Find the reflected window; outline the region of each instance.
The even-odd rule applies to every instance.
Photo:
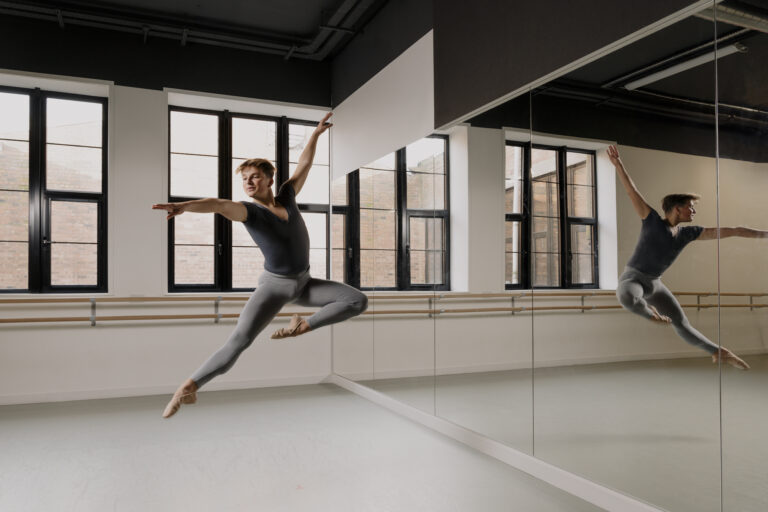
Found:
[[[578,288],[597,287],[596,198],[595,163],[594,152],[559,147],[555,148],[507,142],[505,162],[505,285],[506,289],[523,288]]]
[[[106,291],[106,240],[105,231],[106,193],[106,99],[33,90],[0,88],[0,215],[3,219],[0,236],[0,290],[8,292],[82,292]],[[30,210],[41,214],[30,217]]]

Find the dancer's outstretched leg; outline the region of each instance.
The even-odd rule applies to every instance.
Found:
[[[176,413],[182,403],[195,403],[184,401],[183,396],[190,396],[190,390],[193,386],[192,394],[216,376],[226,372],[232,367],[242,352],[249,347],[258,334],[267,326],[285,304],[295,297],[300,286],[295,278],[284,278],[264,272],[259,280],[259,285],[247,302],[239,317],[236,327],[224,345],[207,360],[192,376],[189,380],[182,384],[169,403],[163,417],[169,417]]]
[[[317,328],[343,321],[360,314],[366,310],[368,302],[367,296],[358,290],[348,285],[333,281],[311,278],[295,302],[300,305],[321,308],[306,320],[295,314],[289,326],[273,333],[272,338],[282,338],[296,336]]]
[[[685,341],[706,351],[711,354],[714,363],[721,359],[725,362],[737,368],[744,370],[749,369],[748,364],[727,349],[719,347],[692,326],[676,298],[660,280],[655,280],[653,293],[647,299],[649,304],[655,306],[661,314],[668,316],[677,334]]]

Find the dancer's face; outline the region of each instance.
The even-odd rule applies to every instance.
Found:
[[[242,177],[243,189],[246,195],[252,198],[257,197],[265,197],[273,183],[273,178],[266,175],[257,168],[250,167],[242,170]]]
[[[695,200],[691,200],[687,205],[678,207],[679,218],[680,222],[691,222],[696,212],[695,207]]]

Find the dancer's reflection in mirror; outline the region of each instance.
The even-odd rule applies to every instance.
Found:
[[[705,228],[698,226],[680,226],[681,223],[691,222],[696,212],[694,203],[701,197],[696,194],[671,194],[664,197],[662,203],[663,216],[650,207],[638,190],[624,167],[616,147],[609,146],[607,153],[637,213],[642,220],[641,233],[635,250],[619,280],[616,293],[621,305],[627,310],[656,322],[671,323],[678,335],[685,341],[702,349],[711,354],[713,362],[721,361],[743,370],[749,369],[749,365],[729,350],[714,343],[692,327],[679,303],[660,279],[662,274],[673,262],[687,244],[697,240],[712,240],[718,238],[718,228]],[[735,237],[756,238],[768,238],[768,232],[742,227],[719,228],[721,238]]]

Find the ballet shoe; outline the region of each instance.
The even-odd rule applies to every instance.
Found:
[[[178,412],[182,404],[193,404],[197,402],[196,390],[185,393],[180,393],[177,391],[173,396],[167,405],[163,413],[163,418],[169,418]]]
[[[713,354],[712,357],[714,363],[717,363],[720,358],[721,357],[723,362],[732,366],[740,370],[749,370],[750,366],[743,360],[731,352],[724,349],[723,348],[721,356],[717,354]]]
[[[298,333],[298,329],[301,327],[303,319],[297,314],[294,314],[292,317],[288,327],[279,329],[271,335],[271,339],[281,339],[289,337],[297,336],[302,333]]]

